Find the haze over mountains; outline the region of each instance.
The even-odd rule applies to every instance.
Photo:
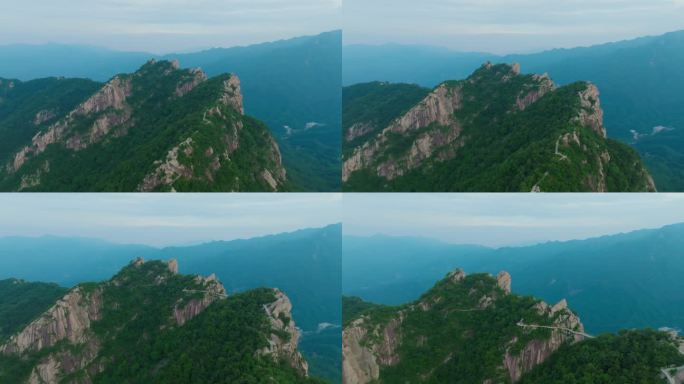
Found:
[[[565,297],[590,333],[613,332],[623,328],[664,327],[684,329],[684,283],[680,277],[684,270],[683,243],[684,223],[657,228],[584,240],[553,242],[530,246],[493,249],[476,246],[462,246],[424,239],[379,236],[366,238],[345,236],[343,254],[343,291],[345,295],[358,296],[372,302],[388,304],[400,304],[415,299],[448,271],[461,267],[467,271],[497,273],[503,269],[511,273],[515,292],[536,296],[548,302],[556,302]]]
[[[340,180],[339,174],[341,81],[341,31],[333,31],[314,36],[308,36],[244,47],[218,48],[192,53],[157,55],[141,52],[119,52],[93,47],[61,45],[40,45],[36,46],[18,45],[0,46],[0,54],[3,58],[0,68],[0,77],[7,79],[28,80],[47,77],[88,78],[99,81],[106,81],[116,74],[133,72],[150,59],[165,60],[178,59],[182,68],[200,67],[210,77],[229,72],[236,73],[241,80],[244,97],[245,112],[265,122],[277,140],[283,153],[283,161],[293,182],[306,190],[339,190]]]
[[[294,232],[242,240],[214,242],[190,246],[157,248],[140,245],[120,245],[92,239],[49,237],[32,238],[18,237],[0,239],[0,279],[17,278],[33,281],[57,283],[65,287],[88,281],[101,281],[110,277],[136,257],[148,259],[178,259],[181,273],[207,275],[215,273],[229,294],[262,287],[278,288],[287,294],[293,303],[293,315],[303,332],[300,347],[308,361],[312,375],[324,377],[334,382],[340,380],[341,363],[340,358],[341,337],[340,332],[341,316],[339,303],[341,291],[341,224],[321,228],[305,229]]]
[[[393,45],[375,46],[352,45],[343,47],[343,83],[347,85],[371,81],[383,81],[413,83],[431,87],[445,80],[464,78],[485,61],[509,63],[520,63],[522,73],[546,73],[561,85],[579,81],[590,81],[599,87],[608,137],[612,137],[635,145],[652,173],[659,190],[684,190],[682,130],[684,130],[684,115],[681,110],[684,100],[680,90],[684,84],[684,76],[679,65],[684,58],[684,30],[661,35],[582,48],[552,50],[533,54],[500,56],[484,53],[460,53],[437,47]]]

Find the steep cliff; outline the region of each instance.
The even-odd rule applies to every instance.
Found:
[[[486,63],[465,80],[444,82],[405,112],[400,108],[388,110],[383,100],[357,97],[344,106],[345,117],[354,123],[347,127],[344,155],[343,174],[345,190],[354,191],[394,190],[399,191],[655,191],[655,185],[636,153],[627,146],[606,138],[598,89],[593,84],[581,82],[558,88],[547,75],[521,75],[519,65],[494,65]],[[364,102],[365,110],[361,113],[358,102]],[[377,129],[379,120],[387,123],[384,127]],[[379,92],[371,88],[367,92]]]
[[[502,272],[496,278],[483,274],[466,276],[462,269],[451,273],[416,301],[399,307],[371,307],[358,313],[355,318],[346,323],[343,334],[344,382],[350,384],[376,382],[383,383],[406,382],[456,382],[466,376],[471,382],[490,383],[517,382],[522,375],[548,359],[551,354],[562,346],[584,339],[583,327],[578,317],[569,310],[565,301],[552,306],[536,299],[510,294],[511,281],[509,273]]]
[[[82,284],[72,289],[50,308],[0,346],[0,381],[34,383],[168,382],[170,378],[189,377],[205,377],[207,382],[217,382],[215,370],[227,370],[223,377],[232,377],[237,381],[259,378],[260,372],[268,372],[277,382],[280,377],[286,382],[307,382],[308,366],[297,349],[299,333],[292,318],[290,301],[284,293],[276,290],[264,289],[228,296],[223,286],[214,275],[208,277],[180,275],[176,261],[162,262],[137,259],[107,282]],[[227,365],[225,349],[233,350],[242,357]],[[204,352],[189,353],[197,347]]]
[[[6,190],[169,191],[197,190],[208,191],[275,191],[289,188],[279,149],[273,138],[264,124],[244,114],[243,99],[239,77],[231,73],[209,78],[199,69],[180,69],[178,62],[152,60],[132,74],[117,75],[63,116],[46,107],[38,111],[28,124],[40,126],[34,136],[8,154],[1,154],[0,159],[10,157],[0,173],[0,188]]]

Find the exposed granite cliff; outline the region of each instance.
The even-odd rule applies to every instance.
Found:
[[[276,301],[264,306],[264,310],[269,320],[273,332],[268,340],[269,345],[260,350],[256,354],[270,356],[276,361],[287,361],[289,365],[302,375],[308,376],[308,364],[301,354],[297,349],[299,339],[301,334],[292,317],[292,304],[289,298],[281,290],[273,289]],[[282,336],[287,334],[287,338]]]
[[[102,306],[101,290],[87,291],[80,287],[76,287],[61,299],[52,307],[37,319],[32,322],[20,332],[12,337],[0,347],[0,352],[7,354],[20,354],[26,351],[36,351],[53,346],[59,341],[66,340],[72,343],[82,343],[86,341],[88,330],[92,322],[100,319]]]

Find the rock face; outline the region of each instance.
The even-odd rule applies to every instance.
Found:
[[[34,156],[44,152],[48,145],[54,144],[67,139],[66,146],[72,149],[82,149],[89,144],[98,141],[109,129],[111,125],[124,123],[129,117],[126,100],[131,94],[132,88],[130,79],[123,79],[119,77],[115,77],[100,90],[77,107],[64,120],[51,125],[45,132],[40,132],[34,136],[30,145],[23,148],[15,155],[13,161],[7,169],[11,172],[15,172],[21,168],[29,156]],[[108,112],[103,116],[96,120],[88,134],[74,133],[70,131],[72,124],[80,117],[103,113]],[[40,116],[36,116],[36,121],[40,120]]]
[[[200,299],[191,299],[189,302],[176,305],[173,310],[173,316],[178,326],[182,326],[188,321],[203,312],[210,304],[219,299],[227,297],[227,293],[223,285],[219,282],[214,274],[213,274],[205,278],[198,275],[194,280],[203,287],[203,297]],[[177,263],[175,269],[177,274]]]
[[[601,109],[598,89],[594,84],[588,83],[586,89],[578,94],[581,104],[581,108],[577,117],[576,118],[582,125],[590,127],[598,134],[605,138],[607,137],[606,129],[603,125],[603,110]]]
[[[511,293],[511,277],[509,273],[505,271],[502,271],[498,273],[497,278],[497,285],[503,290],[507,293]]]
[[[300,333],[296,327],[291,313],[292,307],[290,299],[280,290],[274,289],[276,300],[270,304],[263,306],[271,325],[273,331],[278,331],[271,334],[268,341],[269,345],[256,353],[256,354],[271,356],[276,362],[283,360],[287,361],[291,367],[304,376],[308,376],[308,364],[297,349]],[[283,339],[279,333],[283,332],[288,335],[289,339]]]
[[[517,382],[524,374],[545,361],[557,350],[564,344],[581,341],[585,337],[577,333],[583,333],[584,329],[583,325],[578,317],[567,308],[567,301],[564,299],[550,308],[548,304],[542,302],[538,303],[537,307],[539,314],[554,319],[552,326],[558,329],[552,329],[550,337],[542,340],[536,339],[529,342],[525,345],[522,351],[513,356],[508,349],[504,358],[503,365],[508,372],[512,382]],[[575,331],[576,333],[569,332],[569,330]]]
[[[58,341],[67,340],[73,343],[81,343],[85,341],[87,332],[92,322],[100,319],[102,306],[101,291],[85,292],[82,288],[78,287],[71,291],[39,318],[33,321],[19,333],[13,336],[4,344],[0,348],[0,352],[7,354],[16,354],[28,351],[37,351],[55,345]]]
[[[422,133],[411,148],[410,152],[401,158],[386,162],[377,166],[378,175],[391,179],[405,172],[396,164],[406,163],[406,169],[412,169],[420,165],[421,161],[432,154],[434,149],[453,142],[460,135],[460,126],[453,118],[453,114],[461,105],[461,95],[459,87],[452,87],[442,84],[415,106],[384,129],[372,140],[355,149],[352,155],[343,163],[343,181],[347,180],[351,173],[367,167],[372,164],[377,153],[386,146],[392,135],[404,136],[428,127],[433,124],[450,127],[449,131],[437,130],[432,130]]]

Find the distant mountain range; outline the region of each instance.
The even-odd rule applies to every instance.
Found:
[[[422,46],[388,45],[376,46],[351,45],[343,47],[343,81],[345,85],[374,81],[413,83],[431,88],[445,80],[464,78],[486,61],[498,63],[520,63],[522,73],[546,73],[558,83],[564,85],[579,81],[590,81],[596,85],[600,93],[608,136],[635,145],[654,177],[659,191],[684,191],[684,115],[681,111],[684,97],[680,91],[684,86],[684,75],[679,64],[684,61],[684,30],[663,35],[581,48],[551,50],[534,54],[500,56],[486,53],[460,53],[441,48]]]
[[[183,247],[156,248],[139,245],[121,245],[90,239],[52,237],[30,238],[0,238],[0,279],[18,278],[30,281],[53,282],[68,288],[81,282],[106,280],[137,256],[147,259],[178,259],[181,273],[209,275],[215,273],[229,294],[261,287],[279,288],[289,296],[293,304],[293,315],[303,331],[300,348],[308,361],[312,375],[325,377],[333,382],[340,382],[341,311],[339,303],[341,292],[341,224],[321,228],[304,230],[251,239],[215,242]]]
[[[341,31],[335,31],[314,35],[244,47],[218,48],[192,53],[157,55],[141,52],[118,52],[95,47],[60,45],[16,45],[0,46],[0,77],[25,81],[49,77],[86,78],[98,81],[106,81],[117,74],[133,72],[149,60],[179,60],[182,69],[200,67],[210,77],[226,73],[235,73],[242,81],[245,112],[265,122],[280,145],[283,155],[283,161],[294,183],[304,190],[332,191],[340,188],[340,164],[341,68]]]
[[[582,240],[546,243],[532,246],[491,249],[474,246],[462,246],[421,239],[385,237],[380,236],[368,238],[345,237],[343,252],[343,291],[345,295],[357,296],[372,302],[384,304],[402,304],[417,298],[448,271],[461,266],[467,271],[496,273],[505,269],[513,278],[515,292],[536,296],[548,302],[556,302],[564,298],[580,317],[589,333],[615,332],[620,329],[652,327],[667,327],[684,330],[684,280],[680,279],[684,271],[684,223],[659,228]]]

